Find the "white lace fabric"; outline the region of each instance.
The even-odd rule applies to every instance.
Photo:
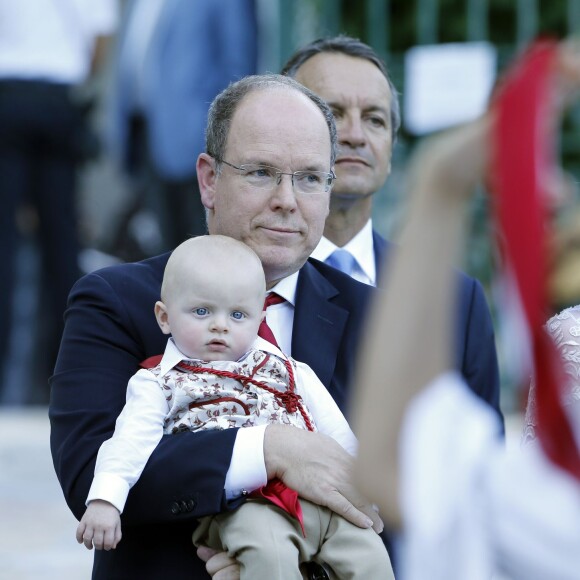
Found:
[[[554,342],[563,362],[566,380],[565,388],[562,394],[562,401],[569,415],[574,430],[577,443],[580,447],[580,305],[576,305],[566,309],[550,318],[545,325],[546,330]],[[537,443],[537,414],[536,381],[532,376],[529,391],[522,436],[522,445]]]

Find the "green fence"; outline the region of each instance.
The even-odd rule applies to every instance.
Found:
[[[496,47],[499,69],[520,49],[538,35],[564,36],[580,30],[580,0],[278,0],[276,24],[272,35],[276,40],[277,65],[271,58],[273,68],[277,70],[294,50],[317,37],[343,32],[357,37],[371,45],[387,63],[392,79],[401,93],[405,92],[404,58],[406,50],[415,45],[444,42],[489,41]],[[405,160],[417,141],[413,136],[406,134],[404,128],[394,153],[393,174],[380,198],[376,220],[383,232],[389,234],[397,220],[401,185],[397,169],[405,166]],[[566,118],[561,144],[564,167],[580,180],[580,108],[576,107]],[[485,273],[478,272],[479,266],[475,266],[476,273],[486,279]],[[475,262],[480,265],[482,260],[476,258]],[[405,117],[404,103],[401,110]]]
[[[406,27],[406,41],[409,46],[416,44],[430,44],[449,40],[446,36],[450,33],[457,35],[456,41],[472,41],[487,40],[516,47],[524,44],[539,33],[550,32],[562,35],[580,30],[580,0],[472,0],[279,0],[279,62],[283,62],[299,44],[310,39],[301,38],[304,32],[313,31],[317,35],[335,34],[339,32],[355,32],[385,58],[400,49],[401,41],[395,41],[396,31],[404,18]],[[454,21],[452,32],[447,24],[450,20]],[[313,20],[305,24],[305,16]]]

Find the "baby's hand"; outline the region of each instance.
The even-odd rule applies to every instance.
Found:
[[[93,500],[90,503],[78,526],[76,534],[76,538],[79,543],[84,543],[87,549],[92,549],[93,545],[97,549],[102,549],[106,550],[115,549],[122,536],[121,530],[120,515],[116,507],[104,500]]]

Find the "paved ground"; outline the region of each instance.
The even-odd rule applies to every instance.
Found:
[[[46,408],[28,407],[18,408],[0,407],[0,580],[89,580],[93,555],[75,541],[76,520],[68,510],[53,469],[49,449],[49,426]]]

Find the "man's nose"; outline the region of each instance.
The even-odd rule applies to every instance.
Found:
[[[343,118],[337,128],[338,130],[338,136],[339,142],[349,145],[352,147],[360,147],[366,143],[366,137],[362,118],[358,115],[348,115]]]
[[[271,198],[271,204],[273,205],[273,209],[282,209],[286,211],[293,211],[297,206],[296,195],[293,185],[293,176],[288,174],[278,174],[277,184],[272,191]]]

